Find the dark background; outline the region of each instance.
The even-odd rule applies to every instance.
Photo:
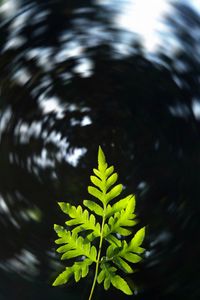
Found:
[[[126,187],[126,193],[135,193],[137,197],[137,211],[141,226],[147,225],[145,244],[147,252],[136,273],[130,276],[136,286],[135,295],[129,297],[112,288],[106,293],[100,285],[96,288],[94,299],[168,299],[195,300],[200,299],[200,162],[200,15],[190,4],[183,1],[172,5],[170,14],[163,19],[169,30],[168,36],[160,36],[161,46],[150,55],[136,34],[126,32],[113,23],[118,5],[101,5],[94,1],[61,0],[53,1],[20,0],[15,2],[17,7],[14,13],[0,16],[0,238],[0,300],[87,299],[92,282],[93,273],[76,285],[73,280],[66,286],[51,287],[53,280],[64,267],[55,253],[53,223],[64,224],[64,215],[58,210],[57,201],[65,201],[77,204],[87,197],[87,187],[92,170],[96,164],[98,144],[105,151],[109,164],[114,164],[120,176],[120,180]],[[174,50],[168,40],[174,41],[178,47]],[[79,68],[86,62],[86,70]]]

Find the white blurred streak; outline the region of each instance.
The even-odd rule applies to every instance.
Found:
[[[194,99],[192,103],[192,108],[194,115],[197,120],[200,120],[200,99],[198,100],[199,99]]]
[[[58,97],[54,96],[50,98],[46,98],[45,94],[44,93],[40,95],[39,99],[39,103],[40,109],[41,109],[43,114],[45,115],[52,112],[56,113],[58,119],[59,118],[63,118],[64,116],[64,111],[66,107],[67,106],[61,105],[60,101]]]
[[[85,148],[76,148],[72,151],[74,152],[68,153],[66,155],[66,161],[73,166],[76,167],[80,158],[87,152],[87,149]]]
[[[140,35],[144,44],[148,51],[154,51],[159,46],[160,42],[159,32],[162,31],[165,27],[162,19],[165,15],[170,13],[170,6],[169,1],[165,0],[153,0],[149,1],[143,0],[131,0],[129,1],[125,1],[121,11],[118,15],[116,19],[116,24],[122,28],[129,31],[134,32]]]
[[[2,213],[9,214],[10,212],[8,207],[5,201],[2,197],[1,195],[0,198],[0,212]]]
[[[39,262],[37,258],[34,254],[29,251],[25,249],[22,249],[21,252],[14,257],[5,261],[1,263],[0,264],[0,268],[7,270],[5,271],[15,272],[21,275],[22,276],[28,277],[31,276],[36,276],[38,273],[38,268]]]
[[[15,0],[4,0],[2,5],[0,5],[0,13],[4,15],[6,17],[11,17],[15,14],[17,10],[19,5],[19,1]]]

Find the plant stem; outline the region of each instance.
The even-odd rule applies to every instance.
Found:
[[[105,221],[106,212],[106,208],[107,208],[105,203],[105,199],[107,190],[106,185],[106,177],[104,172],[104,175],[102,179],[103,187],[102,186],[103,200],[103,214],[102,218],[101,233],[100,237],[98,253],[97,258],[95,272],[94,278],[92,286],[90,293],[89,298],[88,300],[91,300],[92,298],[92,297],[96,283],[97,279],[99,266],[101,255],[102,246],[103,238],[103,233]]]
[[[101,253],[103,238],[103,231],[105,220],[105,216],[103,216],[102,224],[101,229],[101,233],[99,245],[98,253],[97,257],[96,266],[94,278],[91,290],[90,295],[88,300],[91,300],[92,298],[92,297],[96,283],[97,279],[99,266]]]

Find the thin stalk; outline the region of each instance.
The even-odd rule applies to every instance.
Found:
[[[105,217],[103,217],[103,219],[101,229],[101,234],[100,238],[99,247],[97,258],[95,272],[94,278],[91,290],[90,295],[88,300],[91,300],[92,298],[92,297],[96,283],[98,274],[99,265],[100,261],[101,253],[103,238],[103,230],[105,221]]]
[[[92,286],[90,293],[89,298],[88,300],[91,300],[92,298],[92,297],[96,283],[98,274],[99,266],[101,255],[102,246],[103,238],[103,231],[105,222],[105,218],[106,204],[104,204],[104,208],[102,220],[101,231],[99,246],[97,258],[95,272],[94,278]],[[102,188],[103,196],[104,200],[105,200],[106,192],[106,178],[104,178],[102,179],[103,183],[103,190]]]

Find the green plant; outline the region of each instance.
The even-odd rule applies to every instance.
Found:
[[[81,206],[75,207],[68,203],[62,202],[58,203],[61,209],[70,219],[66,221],[67,229],[59,225],[54,225],[54,228],[59,238],[54,242],[57,244],[64,244],[57,249],[57,253],[62,253],[61,260],[79,258],[73,265],[67,267],[56,279],[53,284],[55,286],[67,283],[72,275],[77,283],[82,277],[86,277],[92,264],[96,265],[93,283],[88,300],[91,300],[96,283],[103,283],[106,291],[111,285],[127,294],[131,295],[132,291],[126,281],[117,273],[118,269],[126,273],[133,273],[134,271],[129,263],[137,263],[142,259],[140,255],[144,252],[144,248],[140,247],[143,241],[145,233],[145,228],[139,229],[128,243],[124,238],[132,234],[130,228],[137,224],[136,215],[134,214],[135,204],[135,198],[132,194],[116,202],[114,199],[121,194],[123,187],[120,183],[114,186],[118,178],[113,166],[108,167],[105,156],[100,146],[98,152],[98,169],[93,169],[94,175],[89,178],[94,186],[89,186],[88,189],[89,194],[96,198],[98,202],[90,200],[84,200],[83,203],[86,208],[84,210]],[[98,247],[94,246],[97,238],[99,242]],[[104,252],[102,246],[108,247]],[[100,222],[97,221],[95,215],[97,215]],[[91,210],[94,214],[90,213]]]

